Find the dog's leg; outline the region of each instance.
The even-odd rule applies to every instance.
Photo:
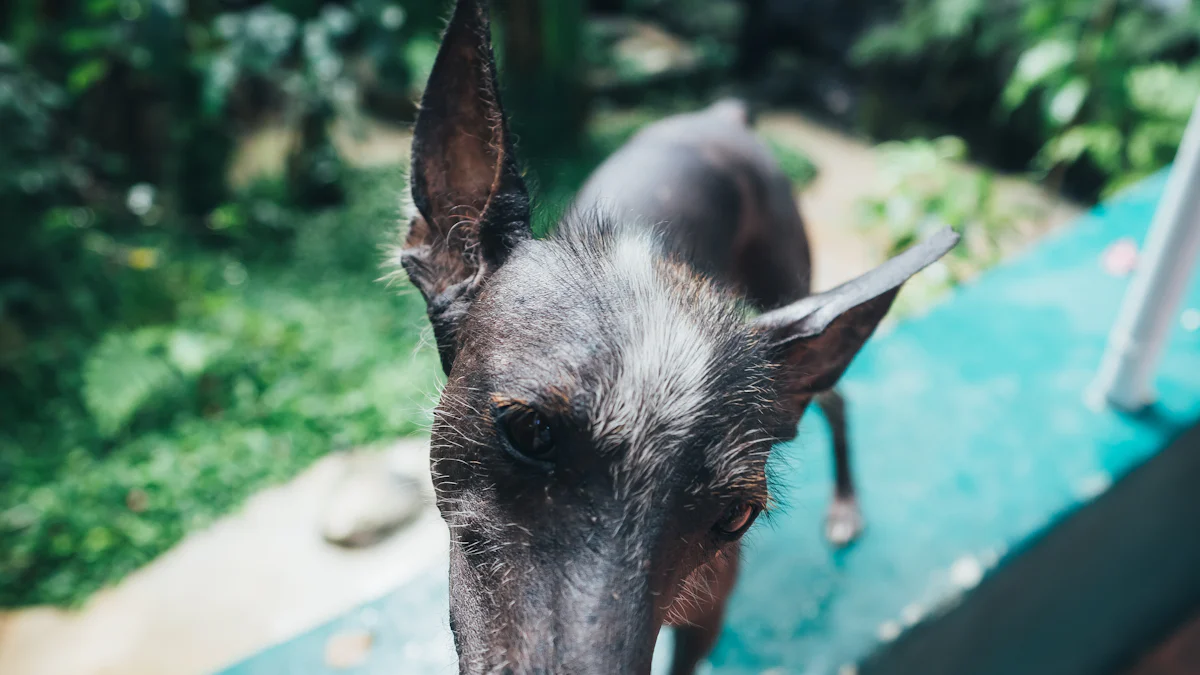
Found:
[[[674,628],[674,650],[670,675],[692,675],[700,661],[706,657],[715,645],[722,626],[727,602],[736,582],[740,547],[715,565],[708,580],[711,585],[704,593],[699,604],[689,608],[685,623]]]
[[[827,420],[831,430],[834,464],[834,497],[829,509],[825,524],[825,533],[829,542],[838,547],[846,546],[860,534],[864,525],[857,501],[850,462],[845,400],[835,388],[816,395],[816,401]]]

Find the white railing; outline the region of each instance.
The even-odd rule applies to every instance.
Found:
[[[1106,404],[1125,411],[1137,411],[1155,402],[1153,378],[1166,341],[1174,324],[1181,301],[1200,253],[1200,102],[1191,116],[1133,276],[1108,342],[1098,375],[1089,392],[1089,399],[1096,404]]]

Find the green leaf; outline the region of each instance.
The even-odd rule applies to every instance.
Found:
[[[162,341],[161,332],[154,329],[144,329],[135,333],[117,333],[108,335],[90,354],[83,368],[83,396],[85,404],[101,434],[110,437],[124,428],[138,411],[176,382],[177,375],[168,363],[156,352]]]
[[[771,138],[765,138],[766,144],[784,172],[797,187],[802,187],[812,182],[818,174],[818,169],[808,156],[786,144],[778,142]]]
[[[1186,121],[1200,94],[1200,70],[1194,67],[1183,71],[1175,64],[1158,63],[1148,66],[1132,69],[1125,80],[1133,107],[1145,113]]]
[[[221,354],[228,345],[221,345],[208,336],[191,331],[183,330],[176,330],[171,333],[166,346],[168,360],[179,372],[186,376],[195,376],[204,372]]]
[[[1060,39],[1049,39],[1039,43],[1022,54],[1017,63],[1004,91],[1002,99],[1006,107],[1012,109],[1022,104],[1033,89],[1065,71],[1075,61],[1077,54],[1076,47],[1073,43]]]
[[[932,146],[938,158],[945,161],[962,161],[966,159],[968,155],[968,148],[966,142],[961,138],[954,136],[944,136],[934,139]]]
[[[80,94],[102,79],[108,72],[108,63],[101,59],[90,59],[72,70],[68,77],[68,90],[75,94]]]
[[[1043,147],[1039,160],[1046,167],[1075,162],[1086,153],[1101,169],[1111,173],[1120,170],[1123,135],[1117,128],[1111,125],[1098,124],[1072,127],[1053,139]]]
[[[936,0],[933,5],[933,13],[934,33],[944,38],[955,38],[962,37],[980,15],[984,6],[983,0]]]
[[[1078,114],[1090,90],[1088,83],[1082,77],[1075,77],[1059,88],[1047,107],[1048,116],[1055,126],[1063,127],[1072,123]]]
[[[1126,152],[1131,166],[1141,172],[1149,172],[1160,168],[1170,162],[1181,141],[1185,126],[1182,122],[1152,122],[1144,123],[1135,128],[1129,138]]]
[[[86,14],[94,18],[100,18],[110,16],[116,13],[119,5],[118,0],[87,0],[85,4],[86,10]]]
[[[113,31],[109,28],[87,28],[68,31],[62,36],[62,46],[67,53],[78,54],[97,50],[107,46],[113,41]]]
[[[239,63],[227,51],[213,58],[204,71],[204,79],[202,91],[202,110],[207,117],[215,117],[222,112],[229,95],[241,74]]]

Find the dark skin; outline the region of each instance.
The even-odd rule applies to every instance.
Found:
[[[397,259],[425,299],[447,379],[432,428],[431,464],[439,508],[450,529],[450,621],[462,673],[648,674],[657,633],[663,625],[681,626],[673,671],[688,674],[713,646],[736,575],[740,539],[771,499],[764,469],[772,447],[795,436],[796,423],[813,397],[823,400],[887,310],[904,280],[945,253],[957,238],[946,231],[849,284],[816,296],[808,295],[808,244],[785,177],[750,133],[740,106],[724,104],[650,127],[601,167],[581,192],[575,208],[547,240],[532,239],[531,208],[497,91],[486,7],[476,0],[459,0],[426,89],[414,135],[411,196],[417,209]]]
[[[811,255],[803,223],[792,195],[790,181],[748,130],[749,121],[745,107],[728,100],[696,114],[674,116],[646,129],[598,168],[583,187],[577,201],[586,205],[614,201],[610,195],[619,195],[620,208],[637,213],[650,222],[656,222],[677,255],[708,275],[727,282],[758,311],[770,311],[809,296],[811,284]],[[848,546],[860,533],[864,524],[856,500],[850,457],[844,398],[833,388],[814,397],[831,427],[835,492],[825,525],[826,538],[835,546]]]

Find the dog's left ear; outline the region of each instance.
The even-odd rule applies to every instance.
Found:
[[[754,323],[754,329],[764,336],[784,366],[782,389],[789,402],[801,412],[812,395],[832,388],[889,310],[902,284],[915,274],[939,259],[958,243],[960,236],[947,227],[869,272],[827,292],[811,296],[759,316]]]
[[[487,3],[482,0],[458,0],[427,84],[415,125],[410,176],[412,198],[418,212],[413,218],[400,255],[400,263],[425,299],[445,372],[449,373],[457,350],[459,326],[485,279],[505,262],[510,252],[521,242],[531,237],[529,197],[514,154],[497,84]]]

